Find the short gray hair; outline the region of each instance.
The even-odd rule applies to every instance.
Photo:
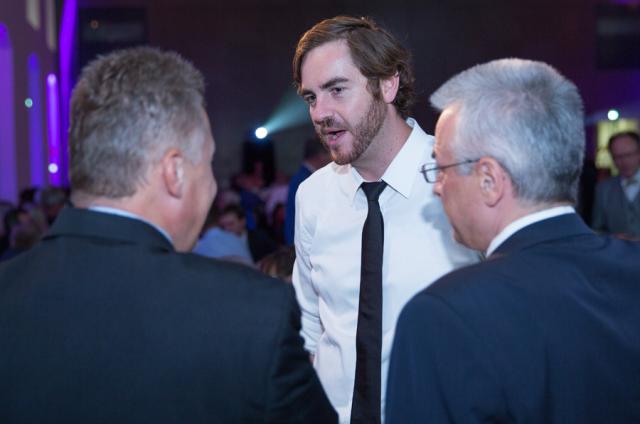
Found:
[[[575,203],[577,198],[578,184],[583,162],[585,143],[583,104],[576,86],[552,67],[544,63],[518,59],[502,59],[475,66],[451,78],[431,96],[431,104],[441,111],[450,107],[458,111],[456,135],[451,147],[456,160],[460,161],[488,156],[497,160],[509,174],[519,199],[534,203],[569,201]]]
[[[151,47],[139,47],[115,52],[98,58],[85,67],[73,93],[71,103],[69,138],[70,172],[71,188],[91,195],[118,198],[134,194],[138,186],[142,183],[150,164],[159,159],[166,149],[172,147],[179,147],[190,161],[197,162],[200,148],[189,136],[192,132],[203,128],[204,123],[201,113],[204,102],[204,80],[202,74],[190,63],[174,52],[165,52]]]

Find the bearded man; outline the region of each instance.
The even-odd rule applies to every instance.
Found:
[[[296,196],[295,241],[297,258],[294,268],[293,281],[302,312],[302,334],[322,383],[342,423],[379,423],[384,409],[384,396],[389,353],[399,311],[412,296],[452,269],[475,260],[477,255],[455,243],[440,202],[425,186],[419,171],[421,163],[431,158],[433,141],[408,114],[414,98],[414,80],[410,64],[410,54],[393,36],[369,19],[340,16],[320,22],[303,35],[298,44],[293,62],[294,77],[299,93],[308,104],[311,119],[320,138],[331,154],[333,162],[316,172],[301,184]]]

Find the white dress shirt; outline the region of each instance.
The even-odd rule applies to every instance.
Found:
[[[314,364],[329,398],[339,414],[341,423],[349,423],[356,363],[356,333],[359,299],[362,230],[368,209],[366,197],[360,187],[363,179],[352,166],[332,163],[313,174],[301,184],[296,196],[295,241],[297,257],[293,274],[293,282],[302,313],[302,333],[306,349],[315,355]],[[456,243],[439,200],[432,192],[432,185],[425,182],[419,171],[422,164],[430,160],[433,146],[433,137],[427,135],[412,118],[406,122],[413,128],[410,136],[381,178],[389,185],[378,198],[384,221],[382,348],[382,416],[384,416],[384,403],[389,356],[398,316],[402,308],[411,297],[437,279],[455,268],[478,260],[478,255]]]
[[[486,253],[486,258],[490,255],[505,241],[519,230],[536,222],[540,221],[565,214],[575,213],[575,209],[570,206],[557,206],[532,213],[524,216],[510,223],[491,241]]]
[[[102,206],[91,206],[87,209],[97,212],[105,213],[119,216],[138,220],[150,225],[160,232],[169,242],[173,244],[172,240],[168,233],[164,229],[142,217],[136,214],[120,209],[112,207]]]

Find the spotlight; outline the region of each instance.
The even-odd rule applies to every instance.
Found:
[[[54,163],[50,163],[48,167],[49,173],[54,174],[56,174],[58,171],[58,165]]]
[[[24,102],[24,103],[27,108],[31,108],[33,105],[33,100],[30,98],[26,98]]]
[[[255,134],[256,138],[261,140],[267,137],[268,133],[268,130],[264,127],[258,127],[260,128],[256,129]]]
[[[619,112],[617,110],[613,109],[612,109],[607,112],[607,117],[610,121],[614,121],[617,120],[620,116]]]

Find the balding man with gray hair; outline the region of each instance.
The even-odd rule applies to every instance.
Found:
[[[42,243],[0,268],[0,423],[328,423],[338,421],[304,350],[300,331],[300,313],[291,286],[239,265],[219,262],[189,252],[195,242],[217,189],[211,166],[215,146],[204,104],[204,80],[199,71],[179,55],[146,47],[115,52],[94,61],[85,68],[72,96],[70,124],[70,173],[73,207],[63,209]]]
[[[584,151],[583,106],[577,87],[545,63],[507,58],[479,65],[452,78],[431,96],[432,104],[442,112],[436,126],[435,162],[422,166],[424,177],[442,201],[458,242],[485,253],[487,260],[446,275],[408,302],[399,319],[390,364],[387,399],[387,423],[622,423],[640,422],[640,393],[638,359],[640,355],[640,309],[637,305],[640,300],[640,244],[595,235],[573,211]]]

